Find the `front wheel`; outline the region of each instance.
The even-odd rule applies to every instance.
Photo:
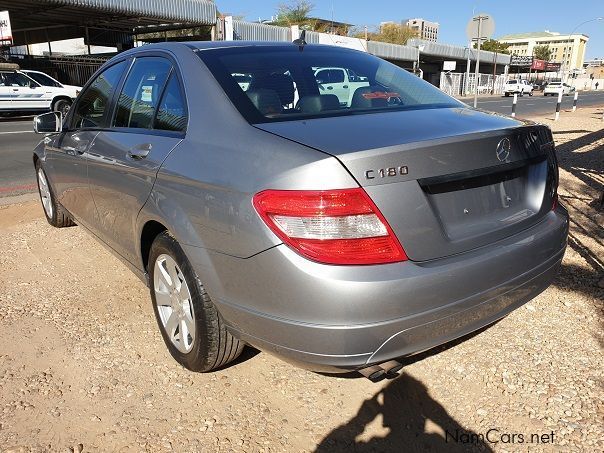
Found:
[[[150,289],[155,315],[164,341],[172,357],[187,369],[198,372],[208,372],[221,367],[235,359],[242,353],[244,343],[232,336],[182,249],[174,237],[166,231],[157,236],[152,245],[149,258]]]
[[[69,216],[66,210],[57,202],[44,170],[41,165],[40,161],[37,161],[35,165],[38,189],[45,216],[49,224],[57,228],[67,227],[76,225]]]
[[[533,96],[533,92],[531,91],[529,91],[528,95],[529,93],[529,97],[532,97]]]

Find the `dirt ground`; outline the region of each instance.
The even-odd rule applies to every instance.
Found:
[[[604,451],[603,331],[604,323],[604,215],[596,200],[604,189],[604,124],[601,109],[585,109],[572,114],[564,112],[559,122],[538,119],[553,126],[561,165],[561,202],[568,206],[572,217],[569,246],[559,278],[547,291],[491,328],[454,347],[407,366],[400,378],[374,383],[362,378],[324,376],[295,368],[267,354],[248,349],[236,364],[212,374],[194,374],[178,366],[167,353],[155,322],[147,289],[117,260],[79,228],[53,229],[44,220],[38,201],[0,206],[0,451],[284,451],[364,451]]]

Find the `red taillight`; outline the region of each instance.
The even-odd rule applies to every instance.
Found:
[[[323,263],[332,264],[380,264],[397,262],[407,260],[407,256],[387,222],[373,202],[362,188],[319,191],[298,191],[266,190],[255,195],[253,199],[254,207],[266,224],[282,241],[307,258]]]

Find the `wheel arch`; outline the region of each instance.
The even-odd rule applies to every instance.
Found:
[[[167,227],[158,221],[154,220],[149,220],[143,225],[140,236],[140,254],[144,271],[148,271],[148,261],[151,248],[153,242],[157,236],[165,231],[169,231]]]

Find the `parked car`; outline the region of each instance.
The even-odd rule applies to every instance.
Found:
[[[338,47],[294,44],[235,41],[215,43],[162,43],[131,49],[112,58],[89,81],[64,120],[59,113],[39,115],[34,122],[36,132],[48,134],[35,149],[33,158],[44,212],[50,225],[64,227],[78,223],[111,249],[148,286],[159,328],[172,357],[188,369],[206,372],[228,364],[249,344],[314,370],[338,372],[355,370],[373,379],[401,368],[400,358],[432,348],[493,323],[542,292],[552,282],[565,251],[569,214],[557,200],[558,173],[553,137],[547,126],[474,110],[404,70],[367,53]],[[367,78],[368,85],[355,89],[349,106],[341,106],[337,95],[323,93],[311,70],[317,67],[346,68]],[[251,74],[249,89],[244,92],[234,74]]]
[[[369,86],[367,77],[357,75],[353,70],[347,68],[331,67],[313,67],[316,80],[321,94],[335,94],[338,98],[340,105],[350,107],[353,95],[357,88]]]
[[[561,82],[551,82],[544,88],[544,97],[549,95],[554,96],[558,96],[561,91],[563,95],[568,95],[575,92],[575,88],[565,83]]]
[[[68,111],[73,101],[73,91],[69,88],[42,85],[25,72],[18,70],[8,70],[0,69],[0,112],[5,113],[37,113],[47,111],[54,111],[66,114]]]
[[[51,87],[61,88],[65,89],[68,93],[70,98],[75,99],[83,87],[77,86],[64,84],[45,73],[40,71],[31,70],[27,70],[23,69],[22,72],[29,76],[41,85]]]
[[[547,82],[545,81],[537,81],[533,82],[533,91],[543,91],[546,86],[547,86]]]
[[[511,94],[517,94],[521,96],[525,94],[532,96],[533,85],[526,80],[522,79],[511,79],[506,82],[504,86],[504,95],[508,96]]]

